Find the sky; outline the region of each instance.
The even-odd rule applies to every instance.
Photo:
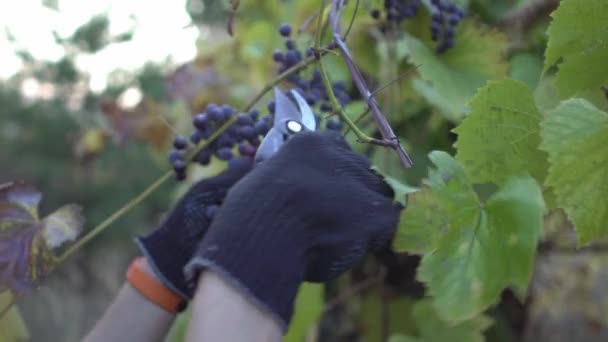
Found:
[[[107,13],[110,21],[110,35],[115,35],[129,30],[134,24],[132,16],[136,17],[136,28],[132,41],[120,44],[113,44],[96,54],[80,56],[76,61],[77,66],[91,75],[91,90],[100,91],[105,87],[107,75],[112,71],[120,68],[131,70],[141,67],[148,61],[164,61],[169,57],[176,63],[192,60],[196,53],[196,40],[200,33],[199,28],[190,25],[190,19],[185,8],[186,0],[156,0],[152,1],[134,0],[57,0],[58,10],[45,7],[42,0],[0,0],[0,75],[0,79],[5,79],[15,74],[21,67],[21,62],[14,52],[18,47],[27,51],[38,59],[56,61],[64,55],[64,49],[55,43],[52,32],[57,31],[61,37],[68,37],[80,26],[97,14]],[[9,42],[4,32],[8,29],[16,39],[16,43]]]

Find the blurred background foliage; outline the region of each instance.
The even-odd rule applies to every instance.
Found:
[[[20,12],[61,17],[60,13],[71,13],[70,20],[79,24],[60,32],[30,24],[29,29],[54,47],[51,58],[27,46],[8,21],[4,24],[5,52],[17,58],[0,83],[0,183],[23,178],[43,192],[42,213],[70,201],[84,205],[88,228],[97,224],[169,169],[165,157],[174,134],[189,134],[191,117],[211,102],[230,104],[241,109],[275,74],[272,51],[284,45],[276,30],[285,21],[298,29],[297,43],[308,46],[312,44],[314,27],[310,23],[319,7],[318,1],[241,1],[234,22],[234,36],[228,36],[227,25],[231,10],[228,1],[198,0],[164,2],[156,8],[139,3],[119,30],[113,29],[113,9],[120,1],[110,1],[95,13],[79,16],[71,9],[89,6],[92,1],[29,1]],[[380,170],[405,184],[418,185],[428,170],[428,151],[435,150],[453,151],[454,136],[451,130],[464,114],[467,100],[488,80],[510,76],[536,88],[542,70],[545,33],[555,1],[511,0],[456,0],[471,14],[457,33],[457,52],[439,57],[432,53],[428,14],[424,13],[398,31],[370,17],[371,10],[383,7],[380,0],[361,0],[352,32],[347,40],[355,59],[373,89],[382,88],[377,94],[378,101],[415,161],[415,168],[405,173],[393,153],[353,142],[353,147],[369,155]],[[2,341],[17,341],[27,334],[32,341],[77,341],[100,316],[123,281],[124,268],[137,252],[132,242],[133,237],[154,227],[169,207],[191,182],[217,170],[222,165],[215,164],[195,171],[184,185],[171,181],[73,257],[34,293],[17,300],[29,332],[13,338],[4,336]],[[420,286],[412,280],[418,260],[404,255],[392,261],[395,267],[381,274],[373,260],[327,287],[324,296],[320,287],[306,287],[298,301],[298,317],[288,340],[317,339],[325,341],[380,341],[395,333],[419,336],[418,341],[466,341],[478,338],[443,326],[424,300],[419,302]],[[550,336],[555,323],[539,309],[530,311],[510,293],[505,293],[503,300],[491,314],[494,323],[485,333],[490,341],[510,341]],[[564,233],[565,218],[557,216],[549,228],[561,246],[574,246],[574,238]],[[351,80],[340,59],[330,55],[324,60],[333,79]],[[138,20],[166,7],[180,13],[185,20],[165,20],[156,12],[156,21]],[[566,261],[568,268],[592,267],[594,274],[585,273],[589,282],[605,273],[583,260]],[[180,341],[187,318],[186,314],[178,322],[169,340]],[[170,41],[184,42],[184,35],[190,39],[179,57],[171,52]],[[560,256],[540,261],[542,270],[560,267]],[[348,114],[357,115],[366,107],[356,100],[347,107]],[[472,323],[480,331],[490,326],[485,316]],[[361,127],[374,134],[372,122],[364,120]],[[433,328],[451,333],[442,336],[432,335]],[[541,323],[527,321],[531,317],[542,317]],[[550,96],[539,94],[540,101],[550,101]],[[12,4],[0,4],[3,13]],[[539,277],[560,278],[541,272]],[[563,302],[573,299],[562,293]],[[352,16],[352,3],[345,18]],[[605,308],[590,308],[597,313]],[[421,45],[411,45],[412,38]],[[147,30],[148,36],[137,35]]]

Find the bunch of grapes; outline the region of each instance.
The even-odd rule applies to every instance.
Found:
[[[415,17],[421,4],[421,0],[384,0],[384,6],[385,16],[387,21],[392,22],[396,24],[400,24],[403,20]],[[372,16],[376,19],[380,19],[381,15],[380,11],[376,9],[371,12]]]
[[[332,113],[336,110],[331,104],[319,70],[315,69],[308,75],[303,71],[296,72],[288,76],[286,80],[298,91],[311,107],[317,106],[321,112]],[[282,24],[279,29],[279,34],[285,38],[285,50],[276,50],[273,54],[273,59],[277,65],[277,72],[281,73],[298,64],[303,58],[313,56],[315,52],[312,47],[308,47],[304,53],[298,48],[296,42],[291,38],[292,30],[291,26],[287,24]],[[342,107],[346,106],[351,100],[346,88],[346,83],[343,81],[336,81],[332,83],[332,89],[338,101]],[[326,122],[326,129],[341,130],[344,124],[339,120],[331,119]],[[269,103],[269,109],[271,113],[274,111],[274,103]]]
[[[455,36],[456,28],[463,18],[464,16],[464,11],[455,5],[444,0],[431,0],[431,4],[433,8],[431,16],[432,20],[431,25],[431,37],[433,41],[437,41],[438,45],[436,48],[437,53],[443,53],[454,46],[455,42]]]
[[[215,158],[232,163],[237,156],[254,157],[263,138],[271,127],[271,122],[275,109],[275,104],[272,100],[267,106],[269,114],[262,117],[256,108],[247,113],[240,113],[229,105],[209,104],[203,112],[194,116],[192,123],[194,130],[188,139],[181,136],[174,137],[173,149],[169,154],[168,158],[179,181],[185,179],[189,153],[199,142],[209,139],[218,129],[234,116],[238,116],[234,124],[228,128],[204,148],[199,151],[192,157],[192,161],[204,166],[209,164]],[[315,69],[307,79],[302,71],[290,75],[287,80],[302,96],[312,108],[317,108],[322,112],[333,113],[334,109],[331,105],[319,71]],[[282,73],[302,61],[303,57],[302,51],[298,49],[294,40],[290,38],[292,29],[290,25],[284,24],[279,27],[279,33],[286,38],[284,51],[278,50],[273,54],[273,58],[278,65],[278,73]],[[343,107],[352,100],[346,91],[345,81],[337,81],[332,84],[332,90]],[[341,131],[344,126],[340,120],[331,119],[326,122],[326,129]],[[311,47],[305,52],[306,56],[312,56],[313,51]],[[318,123],[322,120],[316,115]]]
[[[455,35],[457,26],[463,18],[465,14],[463,10],[454,4],[446,0],[430,0],[431,10],[431,36],[432,40],[437,42],[436,52],[440,54],[444,53],[455,45]],[[421,5],[421,0],[385,0],[384,4],[385,20],[399,25],[403,20],[415,17]],[[377,19],[381,18],[381,12],[376,9],[371,12],[372,16]]]
[[[194,131],[190,136],[189,140],[181,136],[176,137],[173,142],[174,149],[169,154],[169,159],[179,181],[185,179],[187,162],[186,158],[190,148],[195,146],[202,140],[209,139],[217,129],[234,116],[238,116],[235,123],[223,132],[212,142],[196,153],[191,160],[202,165],[208,165],[212,157],[229,162],[234,158],[237,153],[241,156],[254,157],[261,138],[270,130],[270,117],[266,116],[261,119],[258,111],[254,109],[248,113],[239,113],[228,105],[209,104],[204,112],[196,115],[193,120]]]

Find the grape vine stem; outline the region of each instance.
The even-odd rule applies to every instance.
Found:
[[[151,184],[138,195],[132,199],[111,215],[93,228],[56,258],[54,264],[55,268],[66,260],[80,248],[104,231],[115,222],[133,209],[173,176],[173,171],[171,170],[164,174]],[[305,68],[317,60],[315,56],[310,56],[272,79],[248,102],[243,111],[246,112],[250,111],[264,96],[268,92],[290,75],[299,71]],[[227,129],[235,123],[238,117],[235,115],[216,130],[212,136],[198,144],[189,154],[189,161],[199,151],[206,147],[216,139]],[[327,53],[322,51],[317,55],[322,56]]]
[[[340,51],[343,58],[360,93],[370,108],[379,130],[383,138],[383,141],[387,142],[386,146],[389,146],[395,149],[401,162],[405,167],[410,168],[413,164],[409,156],[400,143],[393,131],[390,125],[381,111],[374,97],[368,87],[362,75],[355,64],[348,48],[342,38],[340,30],[340,20],[344,3],[344,0],[332,0],[332,4],[329,13],[329,20],[333,36],[333,40],[337,47]]]

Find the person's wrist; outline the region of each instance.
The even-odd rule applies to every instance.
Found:
[[[165,310],[171,313],[177,313],[183,311],[187,304],[186,299],[165,285],[154,273],[143,257],[138,257],[133,260],[128,269],[126,275],[127,282],[141,295]]]
[[[296,238],[298,230],[295,224],[288,229],[276,229],[269,227],[253,236],[242,234],[238,237],[219,234],[211,234],[203,240],[195,255],[186,267],[186,275],[191,281],[196,282],[199,274],[204,270],[211,271],[223,278],[225,282],[249,299],[252,303],[266,311],[278,321],[285,331],[291,319],[295,297],[306,272],[306,238]]]

